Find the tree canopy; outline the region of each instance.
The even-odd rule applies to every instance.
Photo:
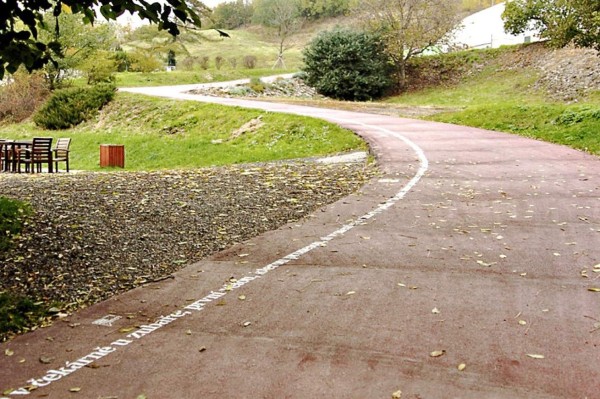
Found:
[[[503,17],[506,31],[513,34],[519,34],[530,28],[538,29],[542,38],[549,40],[550,44],[556,47],[563,47],[571,43],[581,47],[590,47],[600,51],[600,1],[596,0],[515,0],[507,4]]]
[[[368,30],[377,34],[381,37],[385,44],[386,51],[397,70],[398,83],[401,89],[406,85],[406,64],[409,59],[427,50],[433,46],[440,44],[445,37],[455,29],[459,22],[459,15],[458,2],[445,0],[361,0],[358,10],[362,12],[361,17]]]
[[[0,80],[5,72],[14,73],[21,65],[31,71],[43,67],[46,63],[62,56],[62,47],[58,39],[47,42],[40,40],[39,33],[41,28],[48,25],[44,18],[46,14],[51,14],[54,18],[54,30],[59,37],[60,25],[58,18],[62,13],[70,13],[81,16],[84,22],[92,24],[97,20],[98,13],[107,20],[113,20],[127,12],[138,16],[142,19],[157,24],[159,30],[165,30],[173,35],[178,35],[182,24],[192,24],[200,27],[200,18],[194,6],[189,4],[184,0],[168,0],[163,4],[156,2],[151,3],[145,0],[3,0],[0,4],[0,57]]]

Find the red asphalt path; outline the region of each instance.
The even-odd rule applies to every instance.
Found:
[[[600,236],[600,159],[580,152],[511,135],[450,125],[342,111],[180,94],[180,88],[143,88],[130,91],[321,117],[356,131],[369,142],[384,174],[359,191],[303,220],[238,245],[178,272],[173,279],[139,288],[81,311],[54,326],[26,334],[0,346],[0,389],[21,388],[5,396],[109,398],[389,398],[400,390],[403,398],[600,398],[600,293],[589,290],[600,285]],[[92,324],[107,315],[121,317],[108,325]],[[29,393],[25,386],[38,387]]]

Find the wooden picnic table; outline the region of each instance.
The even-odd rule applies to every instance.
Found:
[[[3,157],[1,172],[20,172],[19,161],[19,151],[24,150],[31,150],[33,147],[33,140],[18,140],[2,139],[0,142],[0,152],[2,152]],[[50,162],[48,162],[48,172],[53,174],[52,155],[52,151],[50,151],[48,155]],[[33,173],[33,164],[31,164],[31,169]]]

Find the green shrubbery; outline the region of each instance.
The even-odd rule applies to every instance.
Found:
[[[582,108],[570,109],[565,111],[555,120],[556,124],[566,126],[572,126],[585,121],[595,121],[596,123],[600,122],[600,108],[592,107],[580,107]]]
[[[42,321],[48,317],[48,313],[41,303],[36,303],[29,298],[12,295],[5,292],[0,292],[0,342],[4,342],[17,333],[28,331],[35,325],[39,325]]]
[[[336,30],[322,33],[309,44],[304,52],[305,71],[307,75],[307,83],[315,88],[320,94],[342,100],[369,100],[381,97],[392,84],[390,67],[381,42],[377,37],[366,33],[347,30]]]
[[[20,233],[23,227],[24,220],[31,212],[30,206],[20,201],[9,199],[4,197],[0,197],[0,252],[5,251],[10,247],[12,238]]]
[[[34,122],[40,126],[50,130],[66,129],[75,126],[91,117],[114,97],[115,87],[110,84],[100,84],[92,87],[80,88],[73,88],[56,91],[48,101],[34,116]]]

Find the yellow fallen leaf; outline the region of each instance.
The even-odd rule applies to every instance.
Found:
[[[438,308],[436,307],[434,308],[433,308],[431,312],[433,313],[431,314],[440,314],[440,312]]]
[[[398,283],[397,285],[402,287],[406,287],[406,285],[402,283]]]
[[[74,392],[80,392],[81,390],[81,388],[79,387],[72,387],[74,388],[70,388],[69,391],[70,392],[76,393]]]
[[[466,364],[464,363],[462,363],[458,365],[457,369],[460,371],[464,371],[466,368]]]
[[[446,352],[445,350],[438,350],[430,353],[430,357],[439,357],[443,356]]]
[[[131,332],[135,330],[135,327],[124,327],[118,330],[120,331],[118,332],[123,333],[127,333]]]
[[[350,291],[345,294],[347,295],[353,295],[357,293],[354,291]]]
[[[8,356],[12,356],[14,355],[14,351],[13,351],[10,349],[5,349],[5,355]]]
[[[240,295],[239,294],[238,299],[243,301],[244,299],[245,301],[246,297],[245,295]]]
[[[399,390],[393,393],[392,394],[392,399],[401,399],[402,394],[401,390]]]
[[[525,325],[528,323],[524,320],[520,320],[517,322],[521,325]]]
[[[238,257],[246,257],[250,255],[249,253],[242,253],[244,254],[239,254]]]
[[[591,287],[587,289],[589,290],[587,291],[596,292],[600,292],[600,288],[595,287]]]
[[[544,355],[538,354],[527,354],[528,357],[535,359],[544,359],[545,357]]]

